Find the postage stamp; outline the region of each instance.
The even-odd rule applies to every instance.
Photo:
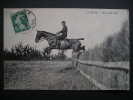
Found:
[[[12,23],[15,33],[19,33],[22,32],[26,33],[32,30],[34,29],[32,28],[34,28],[36,24],[36,20],[35,16],[31,11],[27,10],[23,10],[13,13],[10,14],[10,15],[12,22]],[[32,16],[32,20],[31,18]]]

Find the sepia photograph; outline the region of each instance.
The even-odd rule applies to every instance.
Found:
[[[4,46],[3,50],[4,60],[4,90],[130,90],[130,36],[129,9],[112,9],[70,8],[3,8],[4,38]]]

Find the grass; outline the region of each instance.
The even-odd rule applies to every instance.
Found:
[[[97,89],[90,81],[80,74],[78,70],[77,70],[70,65],[71,62],[70,61],[66,62],[54,61],[5,61],[4,64],[4,89],[8,89],[23,90],[97,90]]]

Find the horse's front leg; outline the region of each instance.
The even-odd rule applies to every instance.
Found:
[[[53,48],[54,47],[48,47],[47,50],[47,56],[49,59],[51,51]]]
[[[50,47],[49,46],[48,48],[47,51],[48,49],[47,54],[50,55],[51,51]]]

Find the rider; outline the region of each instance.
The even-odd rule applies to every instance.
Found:
[[[63,33],[61,35],[57,36],[56,43],[56,44],[58,44],[59,47],[59,43],[57,43],[57,42],[61,40],[64,40],[67,36],[67,29],[68,31],[65,21],[62,21],[62,23],[63,27],[61,31],[57,32],[57,34]]]

